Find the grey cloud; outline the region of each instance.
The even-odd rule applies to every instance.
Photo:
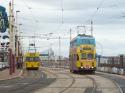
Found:
[[[94,24],[94,31],[96,39],[102,41],[100,42],[104,43],[103,41],[106,37],[108,41],[109,40],[111,41],[109,42],[105,42],[105,44],[104,48],[105,54],[107,54],[111,53],[111,50],[113,50],[119,46],[116,46],[120,44],[122,45],[118,51],[111,54],[117,54],[123,50],[124,50],[124,45],[124,41],[117,41],[113,42],[112,40],[115,40],[115,36],[118,35],[122,37],[120,38],[124,38],[124,26],[120,24],[125,24],[125,1],[123,0],[15,0],[15,10],[19,10],[21,11],[18,16],[19,16],[19,23],[20,21],[23,25],[21,28],[22,31],[28,33],[36,31],[34,32],[39,33],[47,33],[52,32],[58,34],[63,34],[68,32],[69,28],[71,28],[78,25],[88,25],[90,24],[90,20],[92,19]],[[63,47],[61,48],[65,50],[61,52],[65,55],[68,51],[69,46],[66,45],[70,42],[62,42]],[[64,24],[60,23],[62,22],[62,14],[61,7],[62,9],[61,1],[63,1],[63,10],[64,8],[63,14],[63,18]],[[3,5],[6,6],[4,5],[8,6],[8,0],[5,1],[3,0],[4,1]],[[76,29],[75,30],[74,28],[73,33],[75,37]],[[112,45],[116,47],[114,47],[112,49]],[[55,49],[56,53],[58,50]]]

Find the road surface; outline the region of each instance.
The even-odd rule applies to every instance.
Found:
[[[122,93],[122,89],[123,91],[123,93],[125,93],[124,87],[122,86],[125,86],[125,79],[116,77],[110,75],[110,77],[108,74],[104,75],[103,73],[96,73],[95,75],[85,74],[76,74],[70,73],[68,69],[58,68],[44,68],[44,67],[37,71],[26,71],[25,69],[23,76],[19,78],[12,79],[10,80],[0,81],[0,93]]]

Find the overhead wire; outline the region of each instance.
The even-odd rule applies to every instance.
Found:
[[[85,23],[90,22],[92,21],[102,6],[105,0],[101,0],[101,1],[96,8],[96,9],[93,13],[88,20],[85,21]]]
[[[105,0],[102,0],[99,4],[97,8],[96,9],[96,10],[92,15],[85,23],[92,21],[100,9],[104,3]],[[119,8],[119,10],[123,16],[121,17],[125,17],[125,12],[120,8],[119,4],[119,0],[114,0],[115,4],[115,8],[116,6],[118,10]]]
[[[63,24],[63,0],[61,0],[61,17],[62,15],[61,24],[62,24]],[[24,0],[23,2],[25,5],[30,11],[32,14],[32,9],[31,11],[32,7],[29,7],[29,6]],[[34,20],[35,19],[37,21],[35,17],[33,16],[32,20],[33,19]],[[62,25],[61,25],[57,27],[59,28],[58,29],[62,26]],[[57,29],[56,28],[56,30],[57,30]],[[55,31],[55,30],[54,29],[54,31]]]
[[[31,14],[33,14],[32,10],[32,6],[31,8],[25,0],[22,0],[22,1],[27,8],[30,12],[32,17],[31,18],[36,21],[34,21],[36,24],[36,29],[38,25],[38,20],[36,19],[37,17],[33,15]]]
[[[96,10],[92,13],[88,19],[84,21],[84,24],[88,24],[88,22],[91,23],[91,31],[93,31],[93,27],[92,24],[93,26],[93,21],[98,12],[104,3],[105,0],[101,0],[96,8]],[[86,30],[86,26],[84,25],[85,28],[83,29]],[[83,25],[82,24],[82,26],[83,26]],[[91,33],[92,35],[92,32]]]
[[[125,17],[125,13],[120,7],[118,4],[120,2],[117,0],[113,0],[116,2],[115,5],[119,10],[123,16],[121,17]]]
[[[60,5],[59,3],[59,8],[60,12],[59,10],[61,19],[62,20],[58,23],[61,23],[57,26],[56,27],[53,31],[52,29],[52,32],[59,31],[58,34],[59,35],[61,31],[60,31],[64,25],[64,0],[61,0],[59,1]],[[62,32],[61,34],[63,34]]]
[[[63,25],[62,24],[64,24],[64,11],[63,4],[63,0],[60,1],[61,14],[61,25],[60,24],[56,30],[58,29],[59,30]],[[23,2],[25,5],[30,11],[32,14],[32,7],[31,7],[26,3],[28,2],[23,1]],[[33,15],[33,21],[35,19],[38,24],[38,20],[36,20],[36,19]],[[53,33],[55,31],[54,29]]]
[[[28,9],[30,12],[31,13],[32,17],[31,17],[34,21],[35,19],[36,28],[35,26],[34,35],[35,36],[36,29],[38,26],[38,21],[34,15],[32,15],[33,14],[32,10],[32,6],[31,8],[27,3],[28,2],[22,1]],[[34,45],[35,43],[35,37],[34,39]]]

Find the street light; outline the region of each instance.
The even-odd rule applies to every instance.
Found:
[[[18,36],[22,35],[20,34],[23,32],[19,31],[21,30],[20,28],[23,24],[20,23],[19,26],[19,30]],[[21,43],[21,41],[20,36],[19,38],[19,42]],[[19,45],[21,46],[21,44]]]
[[[20,38],[18,37],[20,33],[20,27],[22,24],[19,24],[19,26],[17,25],[18,22],[17,22],[17,20],[16,20],[16,25],[17,25],[16,27],[18,28],[16,28],[16,35],[15,35],[15,39],[17,39],[15,41],[16,42],[16,45],[15,46],[16,46],[15,51],[16,52],[16,57],[18,57],[19,56],[19,41],[20,41]],[[16,11],[16,13],[20,11]],[[19,28],[18,27],[19,27]]]
[[[21,52],[20,52],[21,47],[20,47],[20,37],[18,37],[20,33],[20,27],[22,24],[18,24],[18,21],[16,20],[16,27],[18,28],[16,29],[16,49],[15,49],[15,52],[16,52],[16,62],[17,62],[17,64],[19,64],[19,60],[20,60],[20,54]],[[20,12],[20,11],[16,11],[16,15],[17,15],[18,12]],[[18,68],[19,68],[19,65]],[[17,17],[17,16],[16,16]]]
[[[18,44],[19,46],[18,40],[19,36],[18,38],[18,29],[19,31],[18,26],[18,13],[21,11],[16,11],[16,20],[15,33],[15,49],[16,61],[18,61],[18,55],[19,57],[18,52]]]
[[[20,23],[19,26],[19,30],[18,31],[20,35],[20,31],[21,29],[20,28],[23,24]]]
[[[16,29],[16,36],[18,33],[18,13],[21,11],[16,11],[16,27],[15,25]]]
[[[21,11],[16,11],[16,27],[18,23],[18,13]]]

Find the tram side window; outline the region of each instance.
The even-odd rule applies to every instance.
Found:
[[[33,60],[34,62],[34,58],[30,57],[26,57],[26,61],[32,62]]]
[[[77,62],[79,59],[79,55],[77,53]]]
[[[73,54],[72,57],[73,57],[72,60],[75,61],[77,60],[76,54]]]
[[[81,54],[81,59],[86,59],[86,54],[84,53]]]

